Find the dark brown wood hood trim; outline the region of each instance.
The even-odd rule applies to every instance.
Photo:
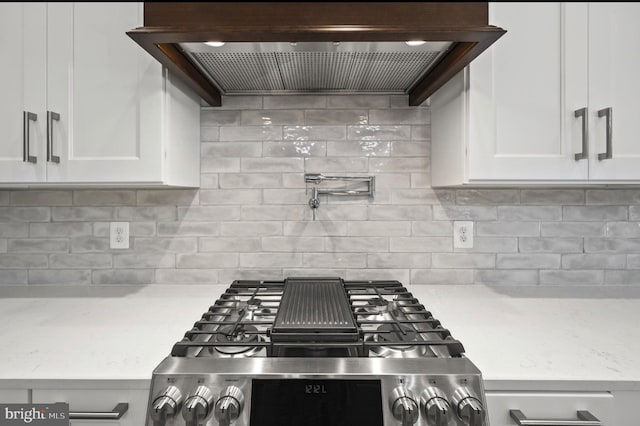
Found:
[[[256,42],[265,41],[396,41],[417,40],[454,42],[453,48],[409,91],[409,104],[413,106],[420,104],[506,32],[501,28],[488,25],[488,3],[387,2],[202,2],[150,2],[144,4],[144,27],[131,30],[127,34],[160,62],[182,79],[212,106],[221,106],[222,98],[219,91],[181,51],[175,44],[185,42],[202,42],[211,40]]]

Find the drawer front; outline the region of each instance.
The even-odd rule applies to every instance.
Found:
[[[509,415],[509,410],[520,410],[529,419],[562,420],[577,420],[576,412],[584,410],[588,411],[601,421],[604,426],[616,426],[613,420],[614,406],[614,398],[609,392],[498,392],[488,391],[486,395],[490,426],[513,426],[517,424]]]
[[[0,403],[28,403],[28,390],[24,389],[0,389]]]
[[[124,390],[69,389],[65,390],[39,389],[33,389],[33,403],[47,403],[64,402],[69,403],[70,412],[107,412],[112,411],[117,404],[122,402],[130,404],[127,411],[119,420],[74,420],[70,421],[70,426],[139,426],[145,423],[148,394],[146,390]]]

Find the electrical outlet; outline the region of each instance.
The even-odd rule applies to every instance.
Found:
[[[473,228],[474,222],[472,221],[453,221],[453,228],[454,248],[473,248],[474,242]]]
[[[110,222],[110,249],[129,249],[129,222]]]

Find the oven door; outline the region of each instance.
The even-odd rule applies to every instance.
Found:
[[[383,426],[383,415],[381,385],[380,380],[333,379],[329,380],[289,379],[253,379],[252,384],[252,393],[250,415],[250,426],[324,426],[328,425],[337,426],[367,425],[372,426]]]

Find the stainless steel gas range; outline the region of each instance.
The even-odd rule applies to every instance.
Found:
[[[486,426],[485,399],[481,373],[464,354],[463,347],[402,284],[396,281],[344,281],[339,278],[289,278],[283,281],[235,281],[218,299],[153,372],[147,426],[175,425],[198,426],[230,425],[245,426],[366,426],[411,425],[449,426],[457,425]]]

